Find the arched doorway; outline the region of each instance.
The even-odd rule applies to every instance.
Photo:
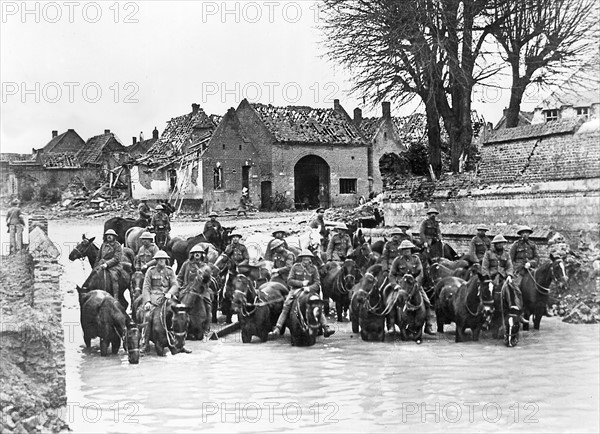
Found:
[[[304,203],[308,203],[308,208],[316,208],[320,206],[328,207],[330,204],[330,168],[326,161],[322,158],[315,155],[309,155],[300,159],[296,164],[294,168],[295,186],[295,202],[297,208],[302,208]]]

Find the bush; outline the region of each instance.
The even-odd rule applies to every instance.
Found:
[[[51,187],[48,185],[43,185],[40,189],[38,196],[39,200],[43,202],[50,203],[55,203],[61,201],[62,197],[62,193],[61,189],[55,187]]]

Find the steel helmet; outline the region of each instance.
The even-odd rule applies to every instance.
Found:
[[[117,234],[113,229],[110,229],[106,230],[104,234],[105,236],[108,235],[112,235],[116,237],[117,235]]]
[[[157,206],[156,204],[155,210],[164,210],[164,206],[160,204],[158,204]]]
[[[426,214],[439,214],[439,211],[433,207],[429,209]]]
[[[205,255],[206,255],[208,251],[208,247],[205,249],[204,250],[200,244],[195,244],[191,249],[189,253],[190,255],[194,253],[201,253]]]
[[[396,227],[401,228],[403,227],[408,228],[411,226],[408,222],[404,221],[401,221],[400,223],[396,225]]]
[[[348,229],[347,225],[343,222],[340,222],[336,224],[335,229],[340,230],[348,230]]]
[[[232,232],[229,236],[230,238],[239,237],[237,238],[242,238],[242,235],[240,233],[236,232]]]
[[[207,216],[212,217],[218,217],[218,214],[217,213],[213,211],[214,212],[212,212]]]
[[[147,231],[144,231],[140,237],[140,239],[148,239],[152,240],[154,239],[154,235],[151,233]]]
[[[493,238],[492,243],[504,243],[508,242],[505,237],[502,234],[498,234]]]
[[[529,227],[525,225],[518,227],[517,234],[519,235],[523,232],[528,231],[529,233],[533,233],[533,230]]]
[[[299,258],[304,257],[308,257],[312,258],[314,257],[313,253],[309,250],[307,249],[303,249],[299,255],[297,257]]]
[[[273,241],[271,245],[270,250],[273,250],[280,246],[282,246],[284,243],[284,241],[279,239],[277,239]]]
[[[487,226],[483,225],[479,225],[478,227],[477,225],[477,230],[488,231],[490,230]]]
[[[278,229],[274,231],[273,230],[272,234],[275,238],[275,236],[277,233],[281,233],[285,235],[286,233],[286,231],[281,229]]]
[[[159,250],[153,257],[153,259],[166,259],[170,260],[170,258],[168,254],[164,251],[163,250]]]
[[[323,207],[318,207],[320,208],[317,208],[315,212],[318,213],[322,211],[324,212],[327,210]]]
[[[400,245],[399,248],[402,249],[410,249],[415,248],[415,246],[411,241],[407,240],[403,240]]]

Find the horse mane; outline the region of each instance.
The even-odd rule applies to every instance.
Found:
[[[366,270],[366,272],[374,275],[378,275],[382,272],[383,268],[383,265],[379,263],[371,266]]]

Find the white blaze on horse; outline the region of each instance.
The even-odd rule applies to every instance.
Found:
[[[321,236],[317,230],[312,230],[312,229],[297,235],[292,235],[284,238],[290,251],[296,255],[298,255],[303,249],[312,248],[320,248]],[[265,258],[267,251],[267,247],[270,241],[274,239],[270,234],[256,233],[247,237],[242,241],[248,251],[250,261],[258,261]]]

